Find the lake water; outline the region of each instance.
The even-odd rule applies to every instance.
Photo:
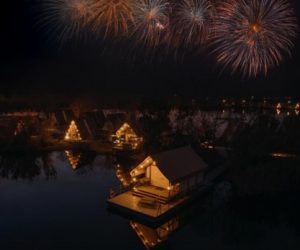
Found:
[[[46,157],[47,166],[42,165],[39,157],[35,162],[41,169],[39,174],[31,180],[19,178],[14,181],[3,177],[0,182],[0,235],[1,249],[117,249],[144,249],[143,245],[127,219],[121,217],[107,211],[106,201],[110,188],[120,184],[116,177],[114,165],[110,164],[111,159],[107,160],[105,156],[95,156],[92,162],[78,169],[74,170],[64,152],[53,152]],[[16,170],[19,166],[15,166],[11,171],[15,173],[19,172],[20,176],[24,176],[24,172]],[[52,168],[56,171],[47,177],[48,168]],[[37,173],[32,170],[27,170],[32,173]],[[182,249],[179,246],[173,249]]]
[[[0,181],[0,250],[32,249],[55,250],[66,249],[79,250],[98,249],[145,249],[144,245],[131,225],[129,220],[113,213],[107,211],[106,201],[110,188],[119,185],[113,160],[104,156],[86,156],[82,154],[74,154],[73,157],[80,155],[79,165],[71,164],[65,152],[54,152],[42,157],[17,155],[1,159],[2,164],[0,169],[2,176],[10,176],[10,178],[2,177]],[[289,213],[289,205],[278,210],[269,210],[267,214],[265,210],[259,206],[260,202],[256,200],[250,202],[256,209],[254,214],[250,216],[251,210],[246,198],[239,206],[225,206],[220,209],[213,208],[205,212],[197,208],[193,208],[193,217],[181,228],[176,223],[182,219],[174,217],[176,233],[170,235],[162,249],[196,249],[299,249],[300,244],[299,233],[299,218],[285,218],[288,213],[292,216],[297,213]],[[295,207],[298,203],[289,204]]]

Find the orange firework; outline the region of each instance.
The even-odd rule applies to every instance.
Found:
[[[133,36],[137,39],[138,43],[145,45],[145,46],[153,48],[160,44],[166,32],[169,27],[169,16],[170,8],[169,3],[163,0],[136,0],[134,6],[134,23]]]
[[[91,2],[90,0],[43,0],[42,4],[43,8],[42,17],[40,21],[43,25],[47,26],[48,33],[55,33],[58,40],[63,41],[73,38],[75,36],[80,36],[83,30],[86,26],[88,22],[88,17],[90,13],[90,9],[89,6]]]
[[[105,36],[110,35],[114,36],[121,35],[127,35],[129,32],[129,28],[133,22],[132,5],[132,0],[93,0],[93,4],[91,6],[92,11],[88,21],[90,21],[94,31],[104,30]]]
[[[255,77],[261,73],[267,74],[268,70],[279,64],[283,59],[285,53],[289,55],[293,45],[293,41],[296,36],[297,24],[294,12],[287,0],[226,0],[217,7],[217,14],[215,18],[213,43],[214,47],[213,52],[216,56],[217,62],[221,64],[225,67],[231,68],[233,72],[239,70],[245,75]]]
[[[211,2],[208,0],[183,0],[175,4],[173,13],[172,31],[170,35],[171,40],[171,44],[177,47],[182,45],[186,48],[193,48],[198,47],[204,44],[208,39],[211,27],[212,20],[213,10]]]

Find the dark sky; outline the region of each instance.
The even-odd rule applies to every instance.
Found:
[[[292,96],[299,97],[300,89],[300,71],[298,67],[300,60],[300,41],[298,36],[295,48],[292,53],[292,58],[288,59],[266,77],[262,76],[254,80],[245,80],[239,74],[231,75],[229,71],[221,72],[220,68],[216,67],[211,56],[204,54],[194,56],[192,52],[183,59],[166,58],[162,56],[152,60],[146,59],[142,52],[134,58],[128,55],[128,43],[124,45],[117,43],[113,46],[108,46],[99,41],[90,41],[86,42],[72,41],[61,46],[40,27],[37,22],[40,9],[36,4],[37,0],[10,0],[1,2],[1,63],[0,78],[1,84],[0,89],[3,94],[52,93],[68,93],[69,89],[75,93],[92,92],[101,94],[110,93],[133,93],[160,95],[178,93],[195,96]],[[299,1],[294,0],[293,3],[298,17],[300,12],[300,5]],[[109,45],[115,41],[109,41]]]

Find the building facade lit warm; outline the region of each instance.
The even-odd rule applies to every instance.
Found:
[[[133,185],[133,194],[138,196],[156,199],[160,202],[165,203],[187,193],[192,191],[203,184],[205,169],[207,168],[207,164],[195,153],[191,147],[183,147],[177,149],[164,152],[153,156],[149,156],[130,172]]]
[[[134,150],[140,148],[143,142],[143,138],[137,135],[135,131],[133,129],[129,124],[125,122],[116,132],[113,136],[112,134],[112,140],[115,149],[121,149],[119,150],[125,149]]]

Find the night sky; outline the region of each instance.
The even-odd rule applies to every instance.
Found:
[[[123,44],[112,41],[103,42],[90,39],[84,42],[75,39],[63,45],[56,43],[54,38],[48,35],[46,30],[37,25],[41,8],[35,3],[39,0],[10,0],[2,2],[1,11],[1,54],[0,89],[3,95],[38,93],[68,93],[71,89],[73,93],[132,93],[144,95],[148,93],[160,96],[172,94],[182,94],[192,96],[248,96],[252,95],[259,96],[291,96],[298,97],[300,89],[300,71],[298,67],[300,63],[300,41],[298,36],[291,58],[287,58],[278,68],[273,69],[267,77],[263,76],[248,80],[237,74],[232,75],[229,71],[223,71],[213,63],[213,57],[206,54],[194,55],[192,51],[182,59],[181,57],[176,60],[172,57],[159,56],[152,60],[146,59],[141,52],[134,58],[126,52],[131,44]],[[294,0],[293,3],[299,20],[300,6],[299,1]]]

